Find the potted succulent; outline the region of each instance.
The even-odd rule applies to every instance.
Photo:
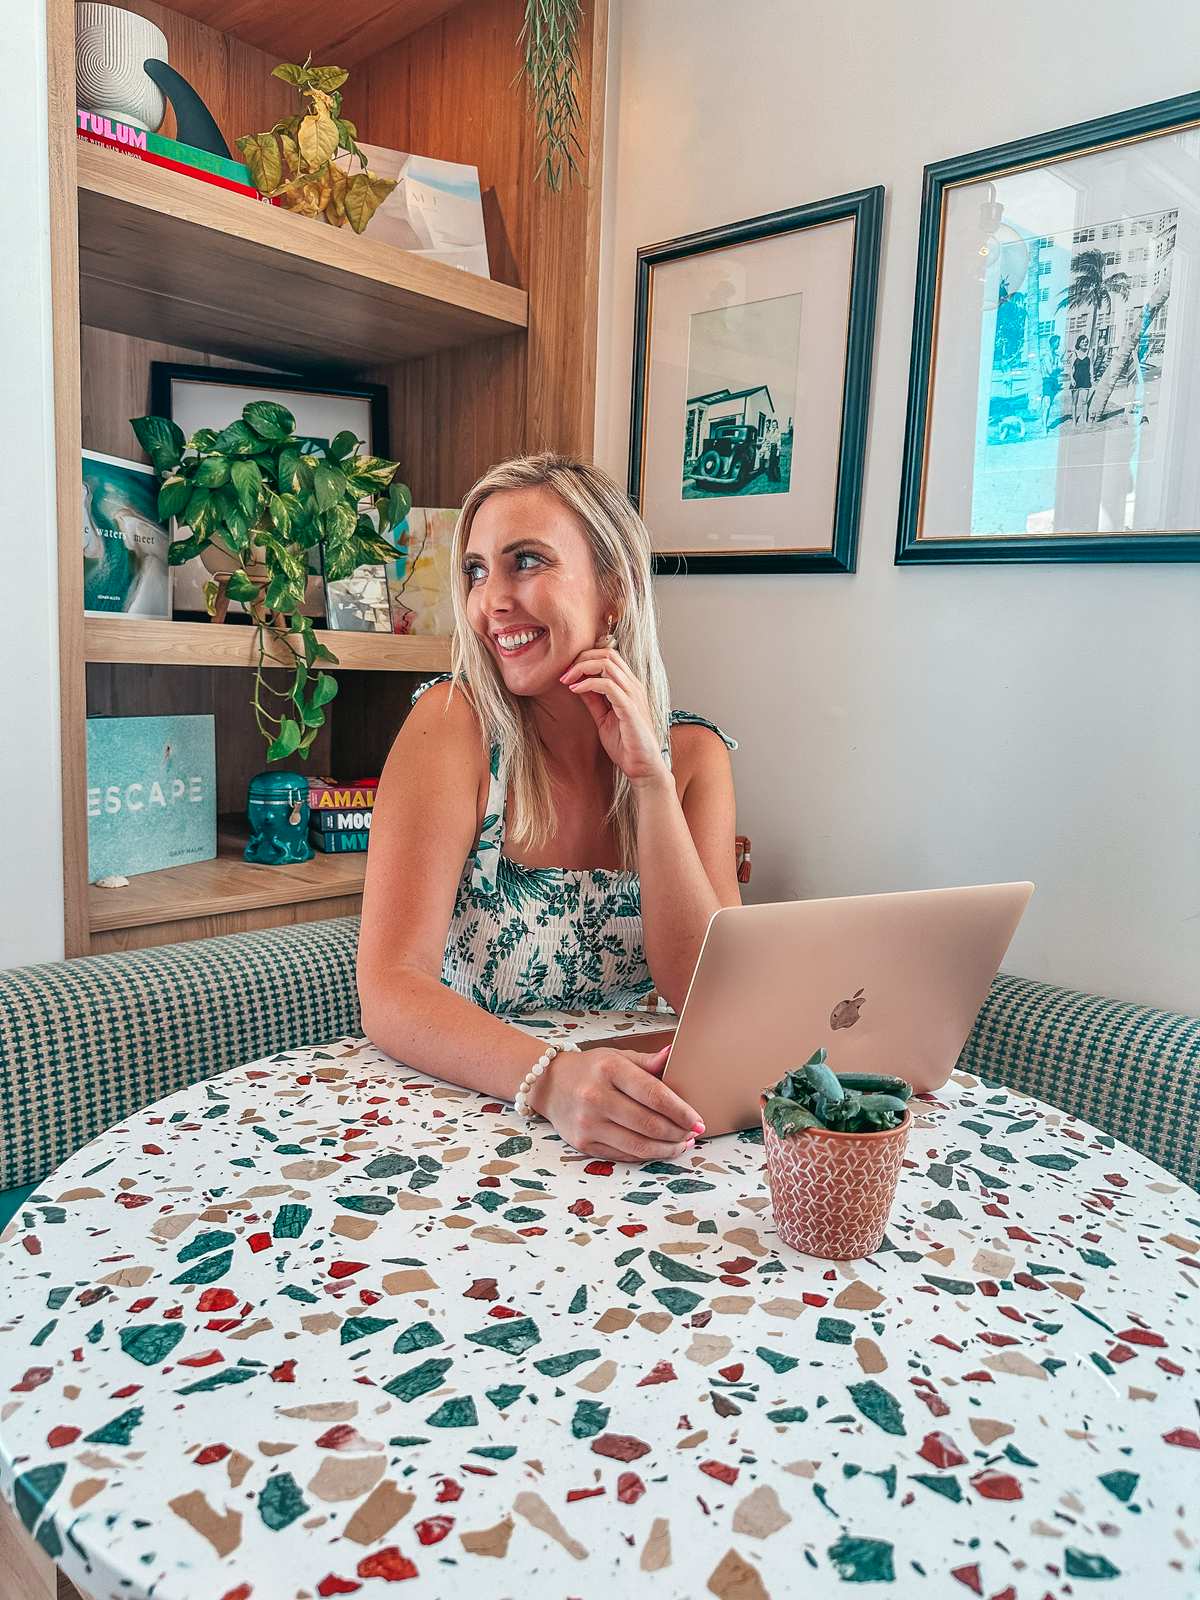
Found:
[[[360,441],[347,430],[326,444],[296,434],[293,414],[277,402],[253,401],[222,430],[200,429],[188,439],[170,419],[151,416],[131,420],[133,429],[161,478],[158,513],[186,525],[188,537],[172,541],[167,552],[171,566],[201,556],[214,577],[204,588],[210,616],[229,599],[243,604],[259,630],[253,701],[258,728],[267,744],[268,762],[307,754],[325,718],[324,707],[337,695],[337,680],[316,665],[338,660],[315,636],[312,618],[303,614],[308,582],[310,548],[321,545],[326,581],[345,579],[360,565],[392,561],[405,555],[382,535],[403,522],[412,504],[409,489],[395,480],[397,462],[359,454]],[[276,641],[293,677],[282,689],[266,678],[268,635]]]
[[[827,1064],[827,1052],[820,1048],[804,1065],[786,1074],[775,1086],[760,1097],[768,1179],[777,1231],[786,1244],[801,1252],[830,1259],[855,1259],[871,1254],[881,1243],[895,1193],[911,1119],[907,1103],[912,1091],[903,1079],[867,1074],[835,1074]]]

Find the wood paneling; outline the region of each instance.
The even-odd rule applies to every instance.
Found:
[[[392,44],[457,5],[462,0],[344,0],[338,5],[326,0],[293,0],[289,5],[263,4],[261,0],[181,0],[180,10],[272,54],[272,61],[300,61],[311,51],[315,63],[348,66]]]
[[[264,131],[285,116],[293,114],[299,103],[293,88],[270,75],[278,61],[292,57],[268,53],[176,9],[147,0],[122,0],[122,5],[153,22],[167,36],[169,63],[189,81],[210,111],[237,160],[236,138],[247,133]],[[288,17],[287,7],[259,6],[258,0],[246,2],[281,19]],[[176,134],[174,114],[169,110],[160,132],[171,138]],[[203,19],[203,1],[187,11]]]
[[[529,291],[529,338],[496,341],[373,372],[392,391],[393,451],[400,458],[420,503],[454,505],[486,467],[519,452],[548,447],[590,456],[592,446],[603,96],[608,0],[586,0],[580,38],[582,131],[587,157],[579,180],[560,193],[550,193],[534,174],[537,155],[523,81],[514,81],[522,63],[516,44],[524,10],[519,0],[473,0],[364,66],[363,120],[373,142],[477,165],[486,200],[492,271],[504,270]]]
[[[83,322],[150,340],[161,340],[295,371],[319,369],[359,371],[371,361],[404,359],[510,332],[525,325],[528,299],[521,291],[263,203],[84,142],[78,150],[80,291]]]

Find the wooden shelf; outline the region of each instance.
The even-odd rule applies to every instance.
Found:
[[[84,619],[84,654],[86,662],[186,666],[222,666],[247,668],[257,661],[256,629],[246,625],[172,621],[115,616]],[[389,635],[343,631],[316,630],[316,638],[338,657],[338,666],[320,662],[321,670],[344,671],[440,672],[450,669],[450,640],[433,635]],[[269,655],[274,665],[291,666],[290,659],[280,646]]]
[[[419,257],[186,176],[81,140],[77,151],[81,319],[91,326],[290,370],[355,370],[420,356],[523,330],[527,325],[528,299],[525,291]]]
[[[291,866],[262,866],[245,862],[242,853],[249,834],[243,817],[220,817],[218,831],[218,857],[131,877],[127,887],[114,890],[88,886],[88,918],[92,935],[179,920],[184,911],[189,920],[361,894],[365,876],[366,853],[315,854],[311,861]]]
[[[287,6],[264,5],[261,0],[167,0],[168,7],[284,60],[302,60],[310,51],[315,63],[348,66],[382,50],[455,8],[461,0],[390,0],[382,6],[378,0],[344,0],[333,6],[326,0],[294,0]]]

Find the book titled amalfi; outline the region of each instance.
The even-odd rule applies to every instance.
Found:
[[[210,715],[88,717],[87,721],[88,881],[116,874],[130,876],[216,857],[215,719]]]

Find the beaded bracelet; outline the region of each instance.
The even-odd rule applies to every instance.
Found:
[[[577,1048],[572,1045],[561,1046],[550,1044],[530,1069],[518,1088],[514,1097],[514,1110],[526,1120],[532,1120],[537,1114],[529,1103],[529,1094],[539,1078],[544,1074],[554,1057],[559,1053]]]

